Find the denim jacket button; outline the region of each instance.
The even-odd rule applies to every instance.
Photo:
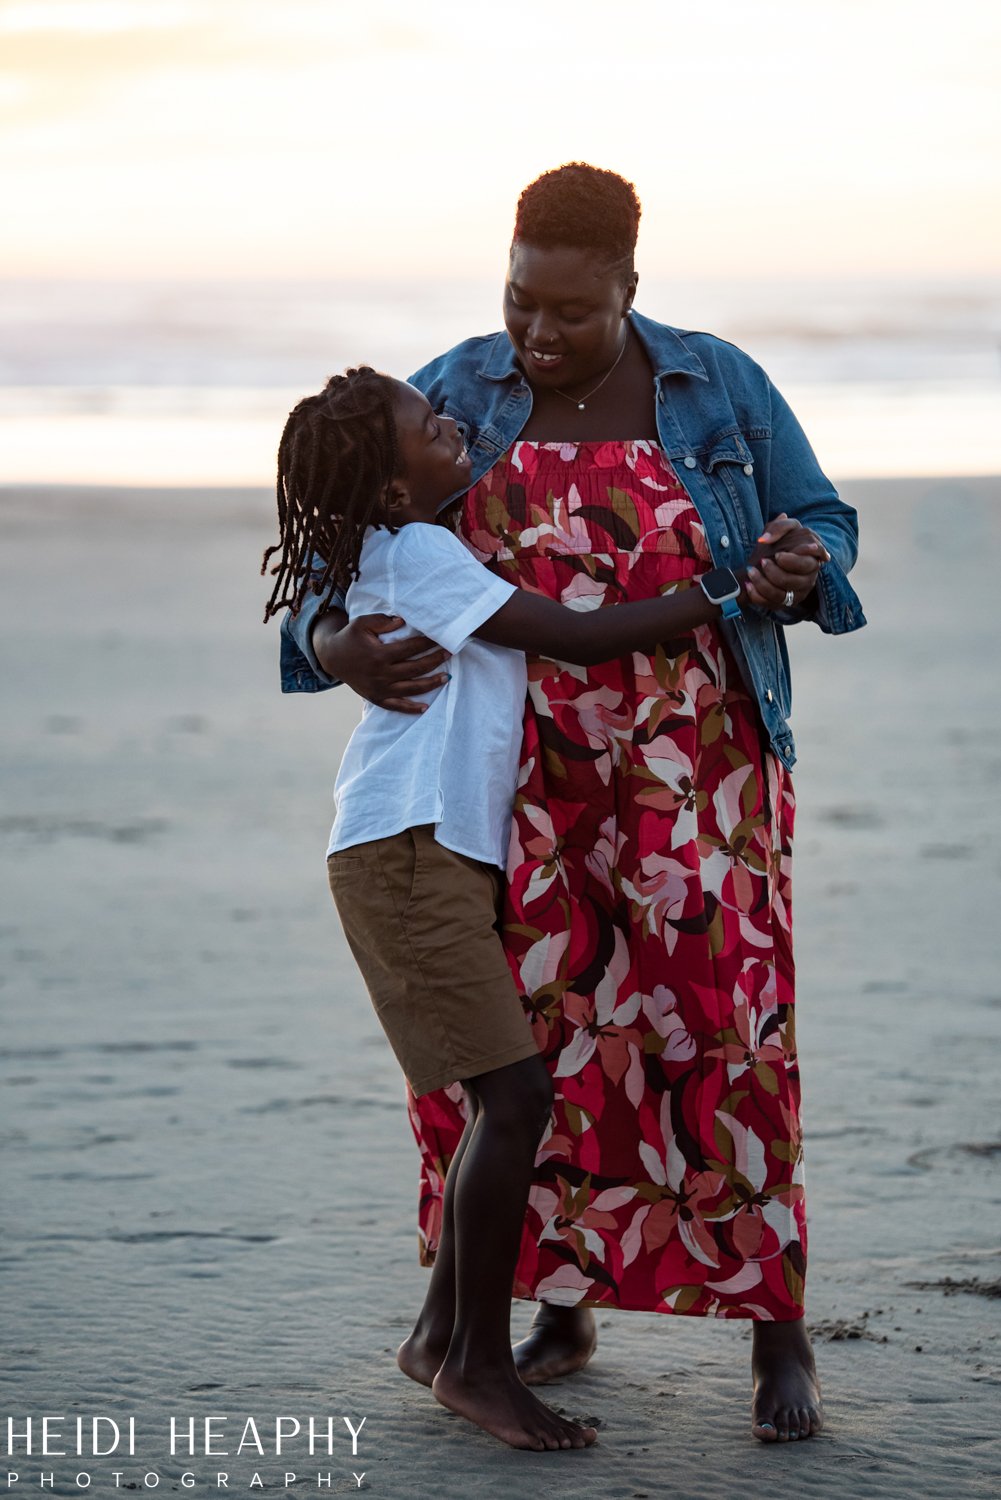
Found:
[[[748,463],[743,466],[743,472],[747,475],[753,475],[753,468],[754,467],[752,463]]]
[[[720,537],[720,545],[724,548],[728,548],[730,544],[728,535],[725,534]]]
[[[769,703],[773,701],[773,694],[770,688],[766,690],[765,698]]]
[[[684,457],[683,462],[684,466],[689,469],[694,469],[696,466],[696,460],[691,454]]]

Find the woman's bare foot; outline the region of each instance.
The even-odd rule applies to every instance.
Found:
[[[813,1353],[803,1319],[790,1322],[755,1322],[753,1332],[752,1370],[754,1381],[754,1394],[752,1404],[752,1433],[763,1442],[782,1442],[809,1438],[823,1426],[823,1412]]]
[[[437,1372],[443,1363],[449,1340],[445,1339],[444,1343],[436,1343],[416,1327],[409,1337],[400,1345],[396,1355],[397,1363],[402,1372],[414,1381],[430,1388]]]
[[[588,1308],[568,1308],[540,1303],[527,1337],[514,1346],[513,1353],[520,1378],[525,1385],[539,1384],[554,1380],[583,1368],[591,1358],[596,1348],[596,1327],[593,1312]]]
[[[512,1447],[537,1451],[581,1449],[594,1443],[597,1431],[561,1417],[528,1391],[513,1370],[506,1372],[495,1367],[473,1371],[446,1362],[433,1378],[432,1389],[437,1401]]]

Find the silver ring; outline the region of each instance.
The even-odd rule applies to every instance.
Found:
[[[790,608],[794,605],[795,597],[794,592],[790,590],[786,592],[783,603],[785,608]]]

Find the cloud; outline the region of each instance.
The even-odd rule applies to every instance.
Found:
[[[4,0],[0,5],[0,36],[59,31],[74,34],[142,30],[173,25],[197,13],[192,5],[169,0],[145,0],[141,7],[131,0],[72,0]]]
[[[665,0],[637,0],[621,33],[609,26],[607,0],[577,0],[570,26],[565,6],[506,0],[503,14],[455,0],[436,0],[422,12],[401,0],[0,0],[0,194],[17,229],[0,248],[6,266],[197,264],[411,269],[421,246],[459,268],[493,266],[510,230],[510,210],[523,183],[560,161],[582,156],[636,180],[644,203],[643,240],[648,265],[788,268],[946,261],[982,267],[997,260],[1001,220],[997,191],[1001,92],[986,82],[996,68],[1001,17],[996,1],[953,0],[954,19],[933,34],[903,21],[911,0],[828,8],[760,0],[749,29],[745,0],[719,0],[711,9]]]
[[[282,6],[256,4],[249,0],[213,0],[211,7],[168,0],[65,0],[0,0],[0,120],[13,127],[82,118],[148,78],[187,70],[194,76],[212,73],[222,77],[242,68],[267,68],[276,79],[325,60],[331,67],[421,53],[431,44],[428,33],[398,20],[398,7],[390,0],[377,0],[361,15],[308,0],[291,0]]]

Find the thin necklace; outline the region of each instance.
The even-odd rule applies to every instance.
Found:
[[[555,393],[577,406],[578,410],[585,410],[586,403],[597,393],[610,377],[623,357],[628,341],[628,335],[623,341],[622,347],[613,363],[599,382],[584,398],[575,398],[558,389],[554,388]]]

